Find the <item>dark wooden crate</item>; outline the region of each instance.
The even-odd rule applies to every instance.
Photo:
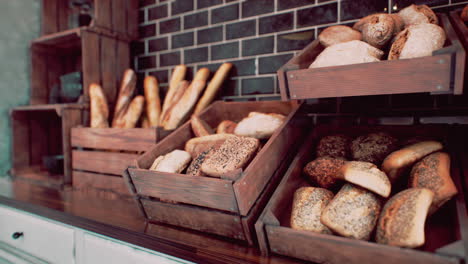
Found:
[[[200,177],[178,174],[157,172],[148,170],[155,158],[176,149],[183,149],[186,141],[194,137],[190,122],[186,123],[137,160],[136,168],[129,168],[127,177],[130,189],[137,200],[144,216],[150,221],[165,223],[237,239],[246,241],[252,245],[255,240],[255,233],[253,229],[253,224],[282,176],[287,164],[288,155],[292,152],[303,132],[303,123],[301,118],[296,115],[301,107],[294,102],[216,102],[200,114],[200,118],[214,128],[223,120],[239,121],[253,111],[279,113],[288,116],[285,122],[271,137],[243,172],[242,170],[234,181],[222,178]]]
[[[98,30],[102,30],[115,35],[118,37],[125,38],[132,40],[138,38],[138,0],[93,0],[94,10],[92,15],[93,19],[90,25]],[[69,4],[70,0],[42,0],[42,35],[47,35],[71,29],[69,26],[69,21],[71,14],[71,9]]]
[[[81,124],[82,120],[82,113],[83,105],[77,104],[63,104],[59,105],[28,106],[20,107],[16,107],[10,111],[10,115],[12,134],[12,168],[9,174],[18,179],[24,179],[39,184],[58,188],[71,183],[71,160],[70,131],[71,127]],[[64,175],[54,175],[43,166],[42,158],[51,155],[64,155]]]
[[[352,126],[340,126],[334,125],[317,125],[312,132],[294,159],[284,177],[255,225],[261,251],[264,255],[277,254],[320,263],[374,263],[378,260],[387,263],[462,263],[466,250],[467,232],[465,231],[467,222],[466,207],[464,196],[464,190],[461,186],[460,176],[460,164],[457,153],[454,149],[458,143],[450,126],[446,125]],[[416,249],[407,249],[378,244],[373,242],[361,241],[338,236],[320,234],[290,228],[289,222],[294,192],[301,186],[311,186],[302,173],[303,168],[309,161],[313,160],[317,142],[323,136],[338,133],[343,133],[355,136],[365,133],[383,130],[402,138],[427,135],[442,141],[449,152],[452,159],[451,174],[459,192],[456,197],[442,207],[440,211],[427,219],[425,231],[426,242],[423,247]]]
[[[386,60],[378,62],[308,69],[309,66],[320,52],[324,50],[318,40],[313,41],[298,54],[277,71],[282,100],[333,97],[411,93],[429,92],[438,93],[463,94],[463,77],[465,65],[465,51],[458,38],[446,14],[439,14],[441,26],[445,29],[447,39],[445,47],[434,52],[432,56],[400,60]]]
[[[122,177],[123,172],[129,167],[133,165],[135,160],[144,152],[154,147],[156,143],[173,131],[164,130],[160,128],[132,128],[128,129],[120,128],[103,128],[73,127],[71,131],[72,161],[72,167],[73,187],[77,189],[95,188],[100,189],[111,190],[117,193],[130,196],[128,189]]]

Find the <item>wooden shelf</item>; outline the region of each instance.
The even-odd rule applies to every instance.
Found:
[[[46,170],[39,167],[41,166],[34,166],[30,167],[17,169],[12,169],[11,174],[14,175],[15,179],[31,182],[47,187],[56,188],[61,188],[63,184],[63,175],[55,175],[50,173]]]
[[[52,110],[59,111],[63,109],[83,109],[87,108],[87,104],[71,103],[69,104],[53,104],[37,105],[33,105],[19,106],[12,109],[12,110],[17,111],[50,111]]]
[[[80,41],[81,35],[82,30],[86,30],[88,28],[86,27],[81,27],[79,28],[71,29],[55,33],[42,36],[32,41],[33,45],[36,44],[55,46],[62,48],[68,48],[70,44],[70,43],[74,44]]]

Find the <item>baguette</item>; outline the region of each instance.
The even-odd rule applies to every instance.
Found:
[[[163,113],[167,111],[167,109],[171,106],[174,101],[178,101],[174,98],[174,96],[179,88],[179,84],[184,78],[186,73],[187,67],[184,65],[179,65],[174,68],[174,69],[172,73],[170,82],[169,83],[169,88],[164,100],[162,111]]]
[[[142,128],[149,128],[151,127],[148,119],[146,115],[145,114],[142,118],[142,120],[141,124]]]
[[[121,85],[115,107],[113,120],[112,123],[112,127],[122,127],[124,122],[123,117],[125,114],[132,98],[136,85],[136,76],[135,72],[131,69],[127,69],[124,73],[122,80]]]
[[[225,140],[226,140],[231,137],[234,137],[234,135],[228,134],[213,134],[215,135],[211,135],[200,137],[196,137],[191,139],[186,142],[185,147],[185,151],[191,154],[192,157],[195,158],[203,152],[206,151],[211,148],[217,148],[223,144]]]
[[[140,95],[135,97],[130,104],[125,114],[122,119],[123,121],[123,126],[120,128],[135,128],[136,124],[140,118],[141,115],[143,111],[144,105],[144,97]]]
[[[90,104],[91,120],[90,127],[95,128],[109,128],[109,120],[108,122],[109,112],[108,105],[103,91],[100,85],[93,83],[89,87]]]
[[[175,150],[167,154],[160,156],[155,160],[150,168],[150,170],[162,172],[175,173],[181,173],[187,166],[191,159],[190,154],[184,151],[180,150]]]
[[[159,88],[157,79],[153,76],[147,76],[144,80],[144,90],[146,102],[146,116],[149,122],[150,127],[156,127],[159,125],[159,121],[161,112],[161,106],[159,94]]]
[[[213,129],[204,121],[195,115],[193,115],[191,119],[191,124],[192,130],[194,133],[196,137],[206,136],[209,135],[214,134]]]
[[[200,95],[205,87],[206,81],[209,76],[209,71],[207,68],[203,68],[198,71],[189,87],[187,89],[181,99],[177,103],[167,114],[167,124],[166,122],[163,129],[169,130],[177,128],[189,115],[196,103]]]
[[[417,161],[430,153],[438,151],[442,149],[443,147],[441,143],[436,141],[424,141],[417,143],[413,144],[399,150],[393,152],[385,158],[382,164],[382,169],[387,175],[392,183],[398,180],[399,177],[411,166]]]
[[[224,120],[217,126],[216,133],[218,134],[225,133],[229,134],[233,134],[237,125],[238,124],[234,122],[229,120]]]
[[[431,190],[423,188],[411,188],[398,193],[388,200],[384,206],[379,219],[377,227],[376,238],[377,243],[385,244],[395,246],[413,248],[423,245],[425,241],[424,228],[428,210],[432,202],[434,194]]]
[[[188,81],[184,80],[180,82],[179,81],[177,89],[172,97],[174,101],[169,102],[169,106],[164,110],[162,112],[160,118],[160,122],[159,126],[160,126],[164,127],[168,121],[169,116],[168,115],[175,106],[177,104],[188,88],[190,84]]]
[[[203,95],[197,104],[193,113],[198,114],[203,110],[212,102],[221,86],[228,75],[228,73],[232,67],[232,63],[223,63],[218,69],[208,85]]]

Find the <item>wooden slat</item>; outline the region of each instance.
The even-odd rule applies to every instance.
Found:
[[[88,88],[91,83],[101,83],[101,74],[99,64],[95,61],[100,58],[100,41],[98,35],[90,31],[82,31],[82,55],[83,77],[83,92],[85,96],[85,101],[89,103],[89,93]]]
[[[193,176],[180,174],[158,172],[140,169],[129,168],[129,172],[133,183],[139,195],[154,197],[179,202],[196,205],[232,212],[238,212],[236,201],[231,182],[215,178]]]
[[[58,18],[58,2],[64,2],[60,0],[42,0],[42,8],[41,17],[42,25],[41,29],[42,31],[42,35],[44,35],[54,33],[59,31]]]
[[[48,78],[47,86],[41,88],[45,89],[47,93],[46,102],[49,103],[49,98],[52,93],[52,91],[55,87],[60,90],[60,77],[64,72],[64,64],[61,63],[63,62],[67,62],[67,58],[62,58],[58,55],[48,54],[46,63],[47,67],[47,80]]]
[[[13,110],[10,115],[12,136],[12,156],[13,168],[16,169],[23,168],[28,166],[30,162],[30,156],[29,154],[30,150],[29,131],[30,133],[28,119],[25,113],[18,112]]]
[[[40,52],[38,48],[34,44],[31,47],[31,91],[30,104],[34,105],[43,104],[48,104],[48,84],[47,61],[47,55]]]
[[[56,32],[34,39],[33,42],[35,44],[39,44],[51,46],[63,46],[67,43],[75,42],[79,40],[79,36],[82,29],[83,28],[76,28],[72,29],[68,29],[63,31]]]
[[[96,0],[94,1],[95,5],[96,23],[96,25],[107,29],[112,29],[112,16],[111,12],[112,8],[112,0]]]
[[[73,179],[73,187],[77,189],[82,189],[93,188],[109,190],[113,191],[117,193],[125,195],[130,196],[129,190],[128,189],[124,182],[124,178],[116,176],[111,176],[100,174],[86,172],[76,171],[72,171]]]
[[[197,207],[178,204],[163,203],[161,202],[142,199],[142,203],[150,221],[165,223],[220,235],[243,240],[244,236],[239,216],[234,215],[211,210],[207,210]]]
[[[125,33],[127,28],[127,17],[126,2],[129,0],[112,0],[112,26],[111,30],[115,31],[113,32],[118,32]]]
[[[128,0],[126,1],[127,5],[127,31],[129,36],[133,39],[137,39],[138,37],[138,17],[139,15],[138,0]]]
[[[70,14],[69,1],[58,0],[58,9],[57,13],[58,17],[58,27],[59,31],[63,31],[69,29],[69,16]]]
[[[47,142],[47,131],[46,127],[47,119],[47,115],[42,115],[42,116],[38,113],[34,113],[34,115],[30,117],[29,123],[30,129],[30,140],[31,148],[30,152],[31,158],[31,165],[38,165],[42,164],[42,157],[48,153],[49,143],[54,144],[50,142]],[[51,114],[55,114],[53,111]]]
[[[465,24],[460,17],[460,11],[458,10],[456,11],[452,11],[450,14],[451,25],[455,31],[457,31],[459,38],[459,42],[463,45],[465,55],[468,50],[468,28]],[[456,61],[457,64],[456,69],[457,70],[456,75],[460,76],[455,80],[462,78],[461,80],[463,81],[463,77],[465,78],[467,77],[466,73],[467,71],[466,66],[467,68],[467,57],[463,58],[462,52],[457,52],[457,56]],[[459,94],[463,92],[463,85],[461,90],[456,85],[455,90],[455,94]],[[462,70],[461,65],[463,65],[464,73]]]
[[[64,159],[64,183],[69,184],[67,183],[72,183],[72,159],[71,136],[71,129],[76,126],[82,124],[82,117],[80,109],[63,109],[61,115],[62,113],[62,144]]]
[[[89,128],[72,128],[71,133],[71,143],[73,147],[79,147],[99,149],[123,150],[136,151],[146,151],[152,148],[156,143],[156,129],[152,128],[134,128],[130,129],[108,128]]]
[[[108,101],[110,107],[113,106],[117,96],[118,88],[116,85],[117,83],[117,77],[116,73],[117,63],[118,54],[116,54],[117,46],[117,41],[111,38],[105,37],[101,35],[100,63],[101,69],[101,76],[102,80],[101,85]]]
[[[72,166],[74,170],[81,170],[93,172],[104,173],[118,175],[122,175],[123,171],[129,166],[133,164],[133,161],[139,156],[135,154],[119,153],[112,152],[90,151],[84,151],[72,150]]]

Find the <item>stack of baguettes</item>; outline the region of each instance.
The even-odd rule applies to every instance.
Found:
[[[450,156],[442,151],[443,145],[438,141],[415,138],[405,141],[401,141],[386,133],[381,132],[362,135],[354,139],[344,135],[331,135],[321,138],[316,148],[316,159],[308,163],[304,169],[305,176],[312,186],[298,188],[294,194],[290,224],[292,228],[326,234],[335,234],[359,240],[371,240],[374,233],[374,242],[388,245],[412,248],[422,246],[425,242],[425,219],[434,213],[458,192],[450,174]]]
[[[135,128],[141,119],[142,128],[157,127],[162,127],[167,130],[173,130],[187,120],[192,112],[196,114],[205,109],[214,99],[232,67],[232,63],[223,63],[219,68],[209,83],[208,82],[210,71],[206,68],[202,68],[198,70],[191,83],[184,80],[187,68],[184,64],[176,66],[172,74],[168,90],[162,104],[161,103],[159,87],[157,79],[153,76],[147,76],[144,80],[144,96],[140,95],[133,97],[135,91],[137,78],[135,73],[132,69],[127,69],[124,74],[115,107],[111,124],[109,126],[109,119],[110,117],[108,103],[102,88],[98,84],[92,83],[89,88],[91,115],[91,122],[90,126],[94,128]]]

